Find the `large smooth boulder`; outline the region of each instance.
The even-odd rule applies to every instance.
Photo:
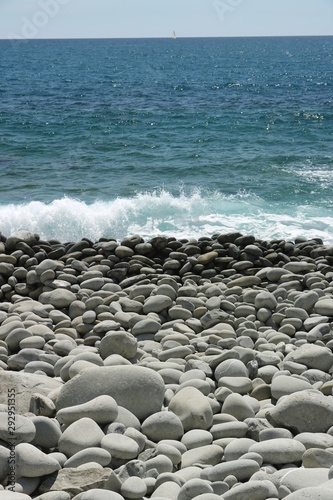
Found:
[[[277,438],[253,444],[249,449],[249,452],[258,453],[262,457],[264,462],[267,463],[276,465],[292,463],[301,461],[303,455],[306,450],[305,446],[298,441],[286,438]]]
[[[305,344],[290,353],[285,357],[285,361],[291,361],[302,364],[306,365],[310,369],[318,369],[328,373],[333,364],[333,356],[332,352],[329,348],[312,344]]]
[[[68,407],[84,403],[101,395],[108,395],[114,398],[117,404],[125,408],[134,414],[141,421],[153,414],[161,410],[163,402],[165,386],[162,377],[154,371],[144,367],[140,367],[132,365],[124,365],[120,366],[95,367],[85,369],[64,385],[56,402],[57,410]]]
[[[319,432],[326,432],[332,426],[333,408],[333,396],[324,396],[321,392],[312,390],[305,390],[282,398],[276,406],[266,412],[266,419],[275,427],[284,427],[290,429],[295,433],[310,432],[314,433]]]
[[[77,297],[74,293],[69,290],[60,288],[47,292],[43,292],[39,297],[39,301],[43,304],[50,304],[57,308],[61,309],[64,308],[69,307],[71,303],[75,301]]]

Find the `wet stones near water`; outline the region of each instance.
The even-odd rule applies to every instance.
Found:
[[[85,239],[80,242],[43,241],[36,235],[23,231],[1,239],[0,270],[0,485],[8,488],[10,441],[8,434],[8,391],[15,388],[16,438],[16,494],[2,489],[0,497],[47,500],[140,499],[210,500],[214,499],[331,498],[333,471],[333,351],[333,247],[323,245],[320,239],[266,242],[238,233],[191,240],[157,237],[146,243],[140,236],[131,236],[120,242],[104,239],[95,243]]]

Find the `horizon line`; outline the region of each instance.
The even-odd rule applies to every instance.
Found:
[[[170,40],[173,38],[170,36],[129,36],[109,37],[105,37],[100,37],[35,37],[27,38],[29,37],[15,38],[1,38],[0,36],[0,41],[8,41],[12,42],[19,41],[48,40],[140,40],[161,39]],[[293,38],[328,37],[333,37],[333,34],[326,35],[324,34],[313,34],[307,35],[303,34],[289,35],[283,34],[285,35],[237,35],[197,36],[177,36],[177,40],[182,39],[187,39],[224,38],[222,39],[231,38]]]

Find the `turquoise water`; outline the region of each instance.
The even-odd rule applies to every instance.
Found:
[[[236,230],[265,239],[305,237],[321,237],[327,243],[333,243],[333,146],[333,37],[285,38],[63,40],[0,41],[0,231],[6,235],[18,228],[35,230],[44,238],[55,237],[65,241],[88,237],[95,240],[103,236],[120,238],[137,232],[147,238],[160,234],[181,237],[195,237]]]

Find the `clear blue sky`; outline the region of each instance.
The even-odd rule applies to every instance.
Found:
[[[333,35],[333,0],[0,0],[0,38],[36,38],[157,37],[169,37],[174,29],[179,37],[199,36],[247,36],[304,35]]]

